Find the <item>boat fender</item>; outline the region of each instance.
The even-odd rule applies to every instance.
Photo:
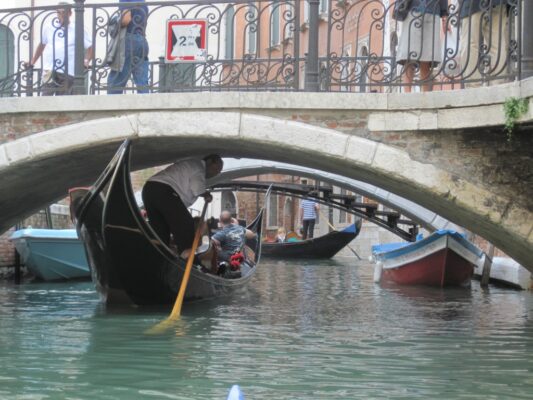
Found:
[[[383,266],[382,262],[378,262],[375,264],[374,271],[374,283],[378,283],[380,282],[383,268]]]
[[[245,400],[242,392],[240,389],[239,385],[233,385],[231,389],[227,398],[227,400]]]

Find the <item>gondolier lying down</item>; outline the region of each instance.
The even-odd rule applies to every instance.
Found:
[[[229,211],[225,210],[221,213],[219,220],[222,228],[213,235],[211,239],[217,250],[217,259],[219,263],[219,267],[218,274],[228,277],[232,272],[240,274],[240,268],[245,256],[243,251],[247,239],[252,239],[256,237],[255,233],[238,224]]]
[[[142,197],[150,225],[165,244],[169,245],[171,233],[181,258],[185,258],[189,255],[193,240],[195,228],[193,218],[187,209],[196,201],[199,196],[203,196],[207,201],[211,201],[211,196],[206,190],[206,180],[220,173],[223,167],[223,162],[220,156],[213,154],[200,159],[196,158],[189,158],[180,160],[149,178],[142,191]]]

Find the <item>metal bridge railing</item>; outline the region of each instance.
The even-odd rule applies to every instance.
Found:
[[[226,90],[377,92],[456,89],[473,86],[490,85],[522,79],[533,74],[533,24],[522,19],[533,14],[533,0],[383,0],[266,0],[152,1],[132,3],[104,2],[89,5],[85,0],[75,0],[71,5],[8,9],[0,10],[0,96],[34,96],[56,94],[98,94],[132,92],[228,91]],[[201,48],[203,39],[207,44],[202,60],[167,64],[164,55],[177,46],[178,38],[167,30],[166,21],[205,20],[205,34],[192,31],[184,34],[183,39],[189,46]],[[117,67],[109,64],[109,54],[115,43],[123,63]],[[128,10],[131,19],[122,38],[115,28],[126,23]]]

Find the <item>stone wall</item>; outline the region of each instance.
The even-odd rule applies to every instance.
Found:
[[[6,232],[2,235],[0,235],[0,268],[13,266],[15,262],[15,256],[14,247],[8,239],[14,231],[13,227]]]
[[[25,137],[35,133],[42,132],[64,126],[90,120],[112,116],[117,113],[107,112],[90,113],[80,112],[36,112],[12,114],[0,113],[0,144]]]
[[[56,206],[52,206],[52,214],[51,212],[52,225],[54,229],[73,229],[74,227],[68,211],[69,201],[68,197],[58,202]],[[9,238],[15,230],[14,226],[0,236],[0,268],[12,267],[15,262],[15,249]],[[21,221],[19,225],[20,228],[38,228],[47,229],[48,225],[45,212],[41,211]],[[162,167],[157,168],[152,168],[132,173],[132,184],[134,191],[140,191],[146,180],[158,170]]]

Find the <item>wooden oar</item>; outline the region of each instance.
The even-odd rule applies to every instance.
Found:
[[[193,264],[195,253],[200,241],[202,229],[202,227],[209,202],[206,200],[203,207],[198,226],[196,230],[190,254],[188,258],[178,294],[171,313],[168,318],[153,327],[146,332],[149,334],[160,333],[175,323],[180,317],[183,302]]]
[[[329,222],[329,218],[323,214],[319,208],[319,213],[324,217],[328,225],[332,230],[337,231],[339,231]],[[362,260],[362,258],[358,255],[356,251],[347,244],[346,247],[360,260]]]

